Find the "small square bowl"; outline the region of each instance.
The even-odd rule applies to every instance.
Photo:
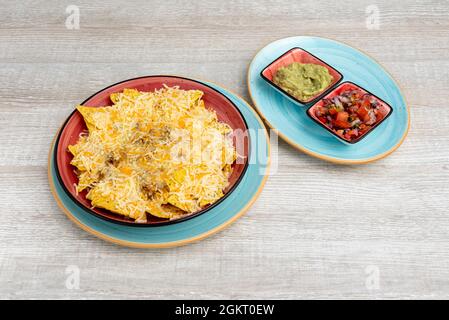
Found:
[[[271,63],[261,71],[261,77],[282,94],[294,102],[298,103],[302,106],[313,102],[323,95],[342,80],[343,76],[340,72],[311,53],[299,47],[295,47],[287,51]],[[305,63],[311,63],[323,66],[328,69],[333,78],[333,80],[328,87],[314,96],[306,100],[301,100],[291,95],[273,82],[273,78],[279,68],[289,65],[294,62]]]
[[[352,82],[347,81],[342,83],[331,91],[325,96],[313,105],[307,110],[307,115],[322,127],[324,128],[340,141],[346,144],[351,145],[355,144],[363,139],[390,116],[393,112],[393,108],[387,103],[372,93],[365,89],[359,86]],[[376,122],[370,129],[360,136],[353,140],[348,140],[338,135],[334,130],[330,128],[319,120],[315,112],[318,107],[323,106],[325,99],[331,99],[336,96],[347,90],[353,90],[356,89],[361,90],[363,93],[371,95],[378,103],[380,112],[383,116],[381,120]]]

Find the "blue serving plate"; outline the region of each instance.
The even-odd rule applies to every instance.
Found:
[[[91,214],[76,204],[64,191],[57,177],[54,160],[54,145],[52,145],[49,155],[48,176],[51,190],[59,206],[71,220],[84,230],[102,239],[124,246],[146,248],[160,248],[184,245],[207,237],[225,228],[244,214],[254,202],[260,194],[267,178],[270,161],[269,155],[270,151],[268,136],[264,124],[255,111],[241,98],[215,84],[202,81],[204,83],[218,90],[232,100],[242,113],[248,125],[251,144],[251,149],[248,161],[248,167],[241,182],[226,199],[203,214],[192,219],[169,225],[157,226],[150,228],[137,228],[108,221]]]
[[[374,60],[358,50],[336,41],[319,37],[299,36],[282,39],[271,43],[259,51],[251,62],[248,71],[248,88],[253,102],[259,113],[270,127],[275,130],[278,135],[296,148],[310,155],[324,160],[342,164],[355,164],[366,163],[380,159],[390,154],[399,147],[404,140],[409,130],[410,120],[409,111],[404,98],[397,84],[387,72]],[[345,81],[351,81],[368,90],[386,102],[394,109],[394,113],[363,140],[353,145],[343,144],[316,123],[306,114],[306,110],[286,98],[267,83],[260,75],[261,71],[281,54],[295,47],[301,47],[308,51],[341,72]]]

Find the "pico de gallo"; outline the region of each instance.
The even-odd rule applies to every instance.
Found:
[[[373,126],[384,118],[385,114],[381,111],[379,100],[374,96],[359,89],[346,89],[338,95],[328,98],[322,99],[322,104],[313,109],[318,120],[342,138],[348,141],[352,141],[357,139],[370,130]]]

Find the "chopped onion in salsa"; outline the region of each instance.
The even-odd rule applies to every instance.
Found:
[[[342,138],[349,141],[355,140],[370,130],[374,125],[382,120],[385,115],[380,109],[380,102],[376,97],[359,89],[347,89],[336,96],[323,99],[323,103],[315,108],[315,114],[318,120]]]

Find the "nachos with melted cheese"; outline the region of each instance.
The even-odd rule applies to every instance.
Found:
[[[147,213],[158,217],[172,219],[201,210],[204,206],[214,203],[224,195],[223,190],[229,185],[228,178],[232,170],[231,165],[236,158],[236,151],[231,138],[232,129],[228,124],[218,121],[216,113],[206,108],[202,98],[203,92],[196,90],[182,90],[177,87],[164,87],[153,92],[142,92],[132,89],[126,89],[119,93],[110,94],[112,105],[103,107],[77,106],[78,110],[84,118],[88,132],[81,134],[77,143],[68,147],[73,156],[71,163],[75,167],[79,180],[76,186],[77,192],[87,190],[87,196],[93,207],[99,207],[128,217],[138,222],[146,222]]]

